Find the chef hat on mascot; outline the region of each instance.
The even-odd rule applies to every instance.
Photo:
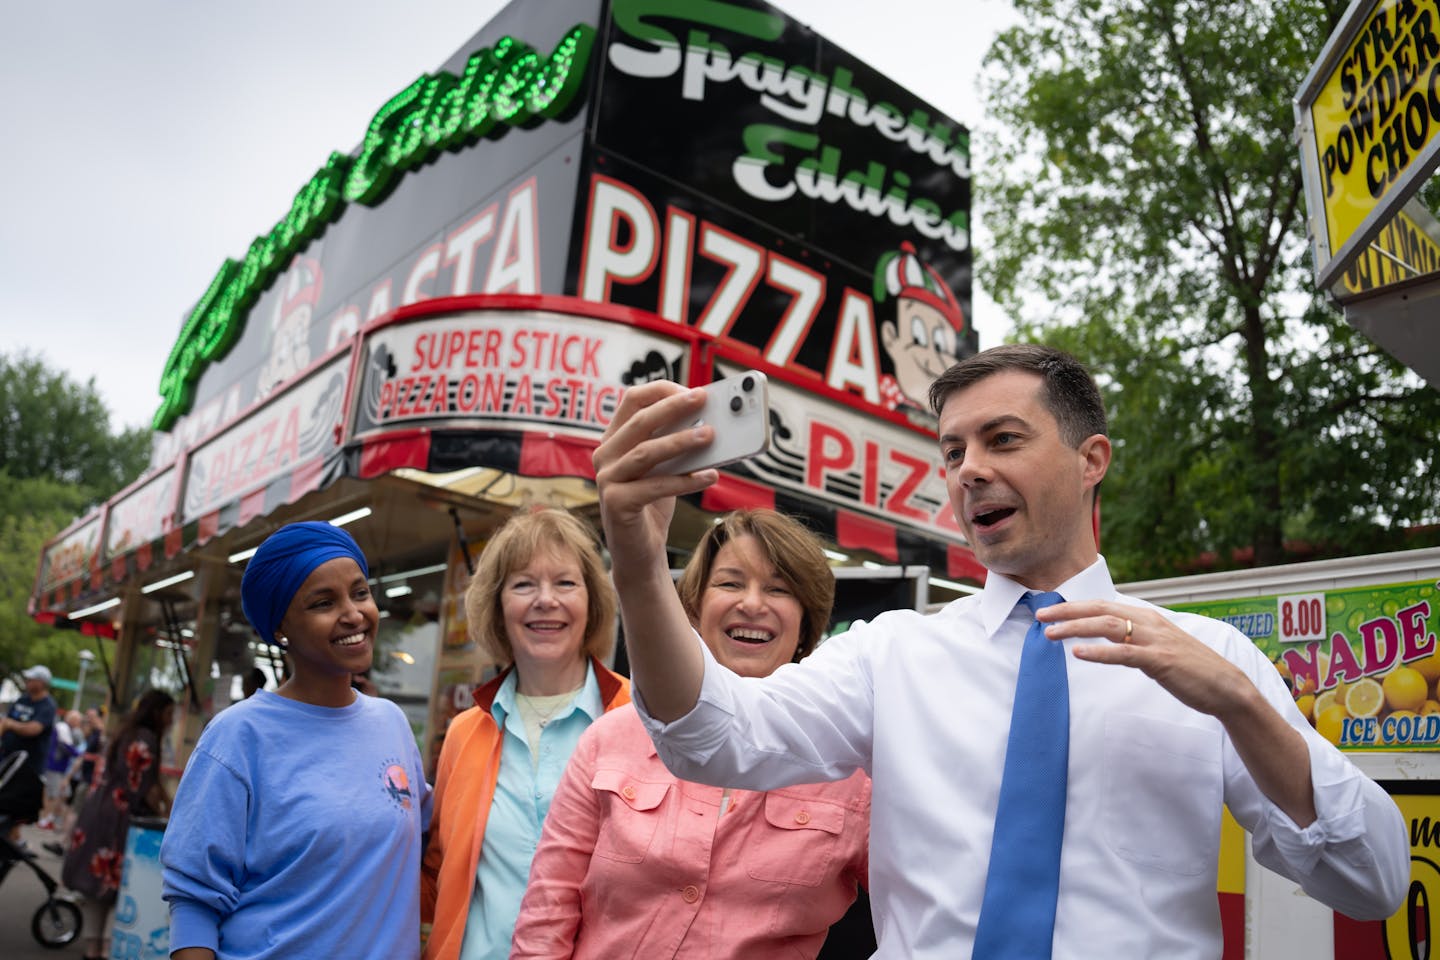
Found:
[[[281,295],[270,318],[272,331],[303,307],[309,307],[312,313],[318,305],[323,285],[321,268],[318,261],[309,257],[297,256],[279,284]]]
[[[920,259],[912,243],[904,241],[899,248],[882,256],[876,265],[873,288],[873,296],[876,303],[882,303],[892,296],[920,301],[940,312],[958,333],[964,333],[966,325],[963,310],[947,283],[930,267]]]

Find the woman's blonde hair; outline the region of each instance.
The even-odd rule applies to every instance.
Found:
[[[514,659],[510,638],[506,634],[500,596],[506,577],[529,564],[539,554],[547,550],[570,551],[578,561],[587,593],[588,605],[582,654],[604,660],[612,652],[615,641],[616,597],[600,554],[598,540],[589,525],[561,508],[545,508],[513,516],[495,532],[479,558],[479,564],[464,594],[468,635],[488,662],[509,665]]]
[[[698,623],[701,601],[719,551],[728,542],[746,536],[755,538],[765,555],[800,603],[803,615],[795,659],[799,660],[814,650],[829,623],[834,602],[835,580],[819,539],[796,520],[769,509],[744,509],[725,514],[703,534],[677,583],[677,588],[682,604],[691,620]]]

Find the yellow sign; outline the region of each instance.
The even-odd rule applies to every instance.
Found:
[[[1440,271],[1440,223],[1422,206],[1413,200],[1390,221],[1347,269],[1342,278],[1343,294],[1360,294]],[[1335,293],[1343,299],[1342,290]]]
[[[1385,956],[1397,960],[1422,960],[1430,956],[1429,943],[1430,914],[1428,905],[1440,903],[1440,848],[1440,796],[1395,794],[1394,798],[1408,826],[1412,851],[1411,892],[1402,908],[1384,922]]]
[[[1333,65],[1308,108],[1319,178],[1318,191],[1323,207],[1331,257],[1337,255],[1387,196],[1391,195],[1440,132],[1440,8],[1435,0],[1379,0],[1348,44],[1327,61]]]
[[[1243,896],[1245,889],[1245,832],[1226,807],[1223,812],[1221,835],[1217,871],[1217,891],[1221,894],[1238,894]]]

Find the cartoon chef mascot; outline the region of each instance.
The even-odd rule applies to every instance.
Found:
[[[257,381],[257,396],[263,399],[280,386],[290,381],[311,363],[310,334],[313,315],[321,293],[321,269],[318,261],[308,257],[297,257],[289,270],[279,281],[280,297],[271,318],[270,354],[261,368]]]
[[[951,289],[938,273],[920,260],[913,245],[906,240],[898,249],[882,256],[876,266],[874,280],[874,300],[878,305],[893,297],[896,301],[895,320],[883,322],[880,329],[882,345],[891,362],[894,374],[883,374],[880,379],[881,402],[886,409],[929,415],[928,390],[933,380],[961,358],[966,321],[963,310]]]

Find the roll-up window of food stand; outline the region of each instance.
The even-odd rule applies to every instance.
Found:
[[[1440,185],[1434,175],[1440,159],[1440,6],[1432,0],[1356,0],[1348,9],[1299,90],[1295,105],[1316,283],[1344,312],[1346,321],[1435,386],[1440,386],[1440,326],[1433,322],[1440,309]]]

